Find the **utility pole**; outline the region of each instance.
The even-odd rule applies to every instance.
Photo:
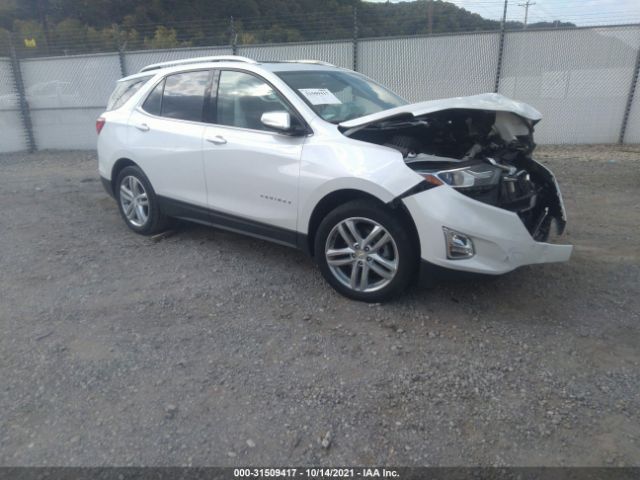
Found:
[[[428,0],[428,8],[427,12],[428,16],[428,33],[430,36],[433,32],[433,0]]]
[[[528,17],[528,13],[529,7],[536,4],[535,2],[530,2],[532,1],[528,0],[524,3],[519,4],[517,5],[525,8],[525,13],[523,29],[527,28]]]

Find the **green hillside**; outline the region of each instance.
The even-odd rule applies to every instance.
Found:
[[[501,24],[497,21],[489,20],[447,2],[422,0],[394,3],[372,3],[355,0],[73,0],[0,0],[0,28],[5,38],[11,31],[15,44],[23,50],[25,38],[35,53],[69,53],[79,51],[95,51],[112,50],[120,46],[130,49],[228,44],[233,37],[240,44],[352,38],[354,21],[353,12],[357,7],[359,36],[363,37],[489,30],[497,30]],[[511,29],[523,27],[519,22],[510,22],[507,27]],[[529,29],[549,25],[532,24]]]

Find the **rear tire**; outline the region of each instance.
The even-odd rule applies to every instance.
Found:
[[[416,243],[412,237],[412,231],[405,222],[386,207],[372,203],[370,200],[354,200],[343,205],[330,212],[320,223],[315,238],[315,257],[321,272],[326,280],[340,293],[352,299],[367,302],[381,302],[397,296],[404,291],[413,279],[419,265],[419,257]]]
[[[165,230],[168,224],[168,219],[160,210],[156,194],[144,172],[138,166],[128,166],[121,171],[117,177],[114,190],[120,213],[127,226],[136,233],[144,235],[151,235]]]

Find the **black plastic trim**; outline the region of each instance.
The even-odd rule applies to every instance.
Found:
[[[309,238],[307,234],[297,233],[297,248],[301,250],[304,253],[309,256],[312,256],[311,250],[309,242]]]
[[[395,204],[402,199],[416,194],[430,189],[438,187],[438,185],[434,185],[426,181],[421,181],[403,193],[391,200],[388,204]]]
[[[115,198],[115,193],[114,195],[113,187],[111,181],[107,179],[104,177],[100,176],[101,182],[105,190],[110,196]]]
[[[298,232],[225,213],[162,196],[157,196],[160,208],[165,215],[188,220],[252,236],[295,248],[300,248],[300,241]]]

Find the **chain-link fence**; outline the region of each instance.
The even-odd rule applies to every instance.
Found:
[[[633,77],[640,44],[640,27],[626,27],[510,32],[506,33],[502,73],[498,90],[505,95],[532,104],[545,116],[537,129],[537,139],[546,143],[608,143],[618,141]],[[628,141],[632,132],[628,131],[626,136]]]
[[[136,51],[122,54],[123,62],[123,75],[129,75],[137,72],[145,66],[156,63],[181,59],[205,56],[226,55],[232,55],[233,53],[231,46],[219,46],[221,47],[199,48],[187,48],[178,50],[174,49],[152,50],[148,50]]]
[[[434,99],[469,95],[493,91],[498,62],[499,42],[500,33],[472,33],[460,35],[452,35],[362,40],[358,46],[358,70],[392,89],[411,102]]]
[[[117,54],[94,54],[90,56],[27,59],[20,62],[25,88],[25,95],[28,102],[36,147],[42,149],[95,148],[95,120],[103,110],[116,81],[121,77],[119,58]]]
[[[353,39],[275,44],[224,45],[220,46],[140,50],[51,57],[21,58],[14,48],[12,58],[0,58],[0,152],[36,149],[82,149],[95,147],[94,121],[103,109],[117,79],[136,72],[146,65],[163,61],[201,56],[238,54],[260,60],[316,59],[359,71],[386,85],[411,102],[494,91],[531,104],[542,112],[544,118],[537,128],[536,141],[541,144],[640,142],[640,90],[637,86],[640,63],[640,25],[484,32],[381,38],[358,38],[356,28]]]
[[[279,44],[253,45],[237,46],[237,54],[240,55],[260,60],[273,60],[278,61],[302,59],[313,59],[328,62],[340,67],[347,68],[353,68],[353,43],[346,41],[335,41],[331,42],[311,42],[295,44]]]

